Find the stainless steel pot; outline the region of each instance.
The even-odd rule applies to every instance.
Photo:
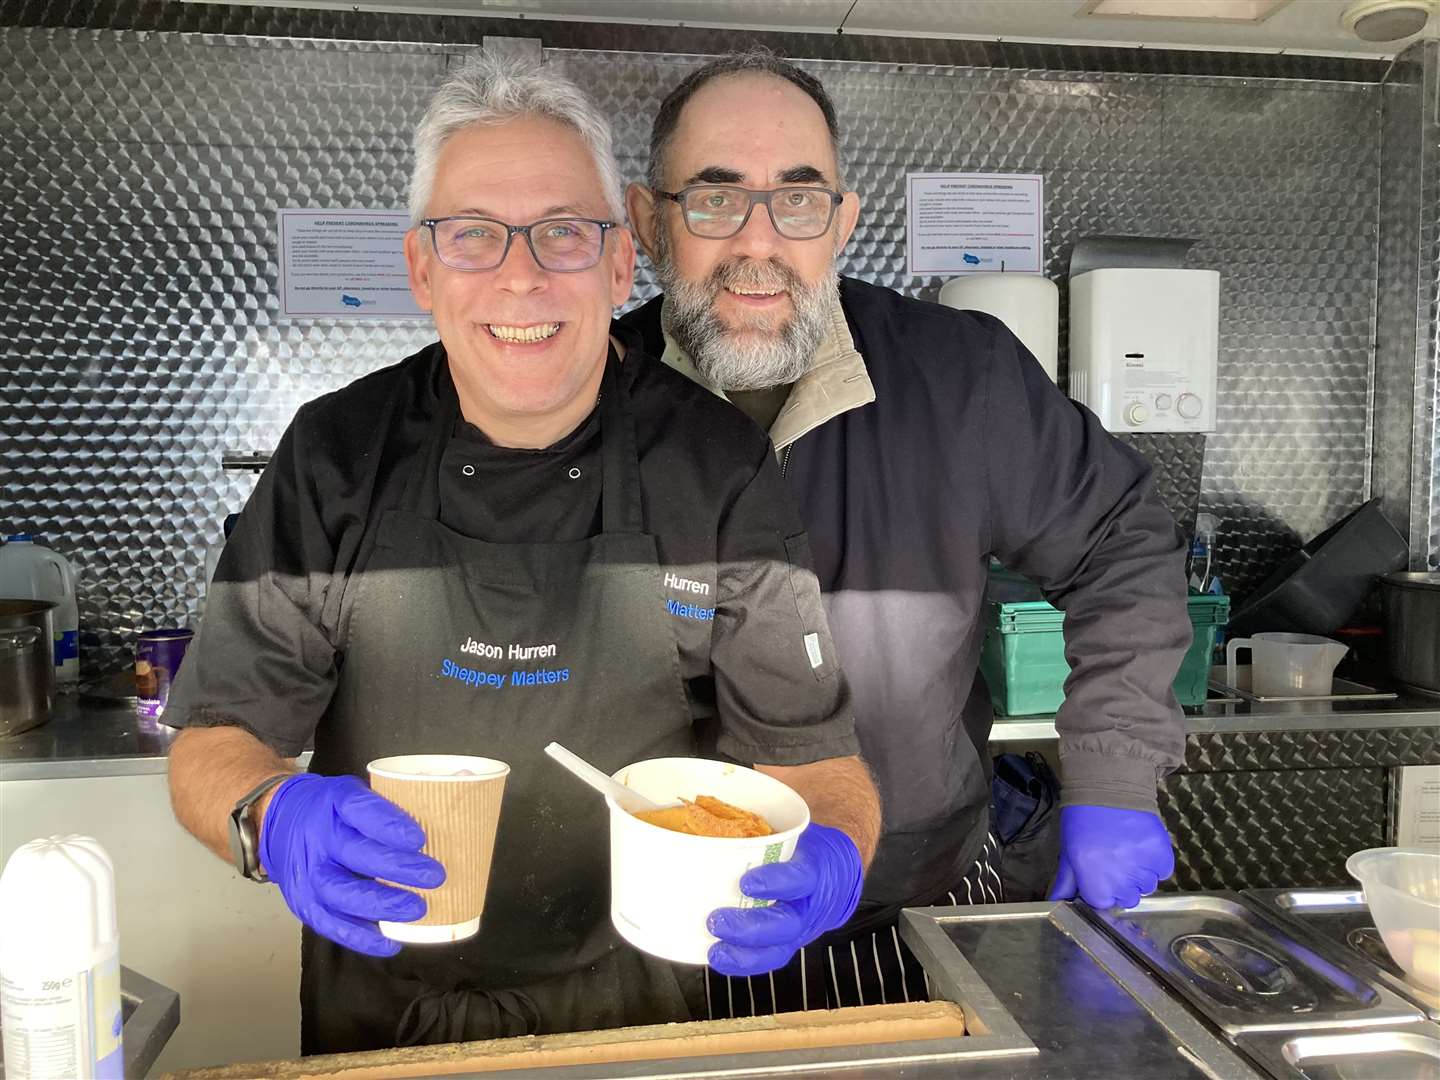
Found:
[[[1385,615],[1391,673],[1397,681],[1422,692],[1440,695],[1440,572],[1396,572],[1380,577],[1382,599]]]
[[[54,680],[52,611],[58,606],[53,602],[28,599],[0,599],[0,737],[18,733],[41,725],[50,719]]]

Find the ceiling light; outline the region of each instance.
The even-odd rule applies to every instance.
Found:
[[[1260,23],[1290,2],[1290,0],[1089,0],[1078,14],[1082,16],[1244,23]]]
[[[1342,17],[1342,24],[1363,40],[1373,42],[1393,42],[1412,36],[1423,30],[1428,18],[1437,6],[1429,0],[1360,0],[1347,8]]]

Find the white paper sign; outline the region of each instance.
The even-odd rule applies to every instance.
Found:
[[[281,318],[429,318],[429,314],[418,307],[409,288],[402,240],[411,223],[407,211],[283,209],[277,212],[280,243]]]
[[[1036,174],[933,173],[907,175],[907,262],[910,275],[949,275],[980,272],[1043,272],[1043,176]]]
[[[1440,847],[1440,765],[1402,766],[1398,804],[1396,845],[1403,847]]]

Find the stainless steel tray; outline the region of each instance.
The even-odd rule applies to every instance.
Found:
[[[1354,970],[1386,986],[1421,1009],[1431,1021],[1440,1021],[1440,996],[1408,982],[1385,948],[1360,890],[1294,889],[1244,890],[1244,895],[1274,913],[1282,920],[1327,941],[1344,946],[1349,952]]]
[[[1164,1077],[1168,1080],[1256,1077],[1255,1069],[1184,1007],[1071,904],[1048,902],[971,907],[908,909],[901,914],[901,934],[929,974],[935,995],[963,1003],[980,999],[973,989],[955,980],[955,974],[982,971],[987,990],[1003,1007],[1007,1027],[997,1033],[1008,1043],[1030,1032],[1040,1044],[1040,1059],[1010,1058],[1006,1077]]]
[[[1256,906],[1250,906],[1233,892],[1148,896],[1133,910],[1085,910],[1230,1038],[1242,1032],[1399,1025],[1422,1020],[1419,1009],[1388,989],[1352,972],[1346,965],[1346,956],[1325,944],[1296,934]]]
[[[1399,698],[1396,692],[1380,691],[1371,686],[1336,677],[1332,682],[1332,692],[1327,695],[1285,696],[1258,696],[1252,691],[1251,670],[1250,665],[1237,665],[1235,685],[1229,685],[1227,666],[1212,666],[1207,688],[1224,698],[1237,698],[1243,701],[1266,703],[1309,703],[1333,701],[1380,700],[1393,700]]]
[[[1433,1080],[1440,1075],[1440,1028],[1432,1024],[1418,1024],[1399,1029],[1374,1031],[1331,1031],[1300,1034],[1259,1034],[1242,1036],[1239,1041],[1241,1046],[1277,1078],[1303,1080]]]

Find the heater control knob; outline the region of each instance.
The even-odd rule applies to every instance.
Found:
[[[1159,410],[1166,410],[1172,407],[1172,399],[1170,394],[1163,393],[1156,395],[1155,402],[1155,407]]]
[[[1133,403],[1126,408],[1124,415],[1125,422],[1131,426],[1138,426],[1144,423],[1149,417],[1149,411],[1143,403]]]
[[[1186,419],[1196,419],[1201,415],[1203,407],[1201,399],[1193,393],[1184,393],[1179,396],[1176,405],[1176,409],[1180,416]]]

